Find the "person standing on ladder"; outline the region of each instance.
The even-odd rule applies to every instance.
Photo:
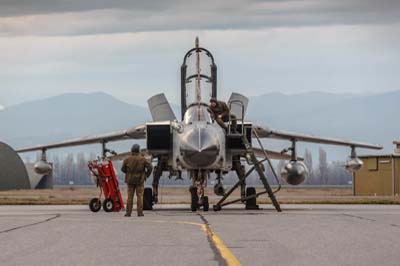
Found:
[[[126,212],[125,216],[130,217],[132,212],[133,204],[133,198],[136,190],[137,202],[137,216],[144,216],[143,211],[143,203],[144,185],[145,179],[149,177],[151,173],[153,168],[151,162],[144,157],[140,152],[140,147],[138,144],[134,144],[131,149],[131,154],[128,158],[124,159],[121,170],[125,174],[125,182],[128,186],[127,190],[128,194]]]

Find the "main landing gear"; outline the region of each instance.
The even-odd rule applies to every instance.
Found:
[[[147,187],[144,189],[143,198],[143,210],[152,210],[153,208],[153,193],[152,188]]]

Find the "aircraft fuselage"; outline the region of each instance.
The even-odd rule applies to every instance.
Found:
[[[206,111],[204,106],[202,106],[203,115],[201,120],[194,120],[190,119],[198,116],[189,117],[192,110],[188,110],[184,120],[179,123],[178,129],[173,129],[173,154],[172,165],[174,169],[201,170],[226,169],[229,168],[227,164],[225,143],[226,139],[225,132],[217,123],[212,123],[209,115]],[[198,108],[194,106],[192,108]]]

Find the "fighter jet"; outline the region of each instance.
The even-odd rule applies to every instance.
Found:
[[[227,122],[227,131],[215,122],[208,109],[211,98],[217,98],[217,67],[210,51],[199,46],[199,41],[196,37],[195,46],[185,54],[181,68],[181,119],[177,119],[165,95],[161,93],[149,98],[148,103],[153,121],[124,130],[106,134],[86,137],[50,144],[24,148],[17,150],[19,152],[42,151],[42,159],[35,164],[35,170],[42,174],[52,172],[51,164],[46,160],[46,151],[50,149],[97,143],[102,144],[102,156],[117,160],[125,158],[129,153],[116,154],[106,147],[111,142],[132,139],[145,139],[147,147],[144,152],[156,162],[152,188],[146,188],[145,201],[154,203],[158,203],[158,190],[159,180],[165,170],[173,176],[181,176],[182,171],[187,171],[188,177],[192,179],[191,194],[191,210],[195,211],[201,208],[207,212],[209,208],[208,198],[204,189],[212,172],[217,180],[213,191],[222,198],[212,207],[216,211],[229,204],[240,202],[245,204],[248,209],[257,208],[256,198],[267,193],[277,211],[282,211],[274,194],[280,189],[273,191],[266,177],[264,163],[268,163],[275,178],[279,178],[270,161],[274,159],[289,160],[281,172],[281,176],[288,184],[298,185],[304,182],[308,171],[305,165],[298,157],[296,153],[296,143],[305,142],[346,146],[350,147],[350,155],[345,167],[352,172],[362,168],[362,161],[357,158],[356,148],[382,149],[381,146],[367,143],[330,138],[319,137],[311,135],[278,130],[254,124],[245,119],[249,99],[240,93],[232,93],[230,98],[227,102],[231,113],[235,115],[238,128],[232,129],[232,121]],[[279,139],[289,141],[289,147],[282,151],[272,151],[264,149],[261,140],[263,138]],[[222,183],[223,175],[232,171],[236,172],[238,179],[237,183],[226,192]],[[257,193],[254,187],[246,187],[246,178],[255,172],[260,178],[264,189]],[[225,202],[233,191],[240,188],[240,198]],[[246,163],[251,167],[248,171],[245,167]],[[259,143],[257,148],[253,143]]]

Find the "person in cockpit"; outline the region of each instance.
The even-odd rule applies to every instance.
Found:
[[[231,126],[232,132],[236,132],[237,126],[236,116],[230,113],[230,110],[228,106],[225,102],[221,101],[219,101],[215,98],[211,98],[210,101],[210,105],[208,109],[213,119],[227,132],[228,132],[228,126],[224,123],[230,120],[231,122]]]

